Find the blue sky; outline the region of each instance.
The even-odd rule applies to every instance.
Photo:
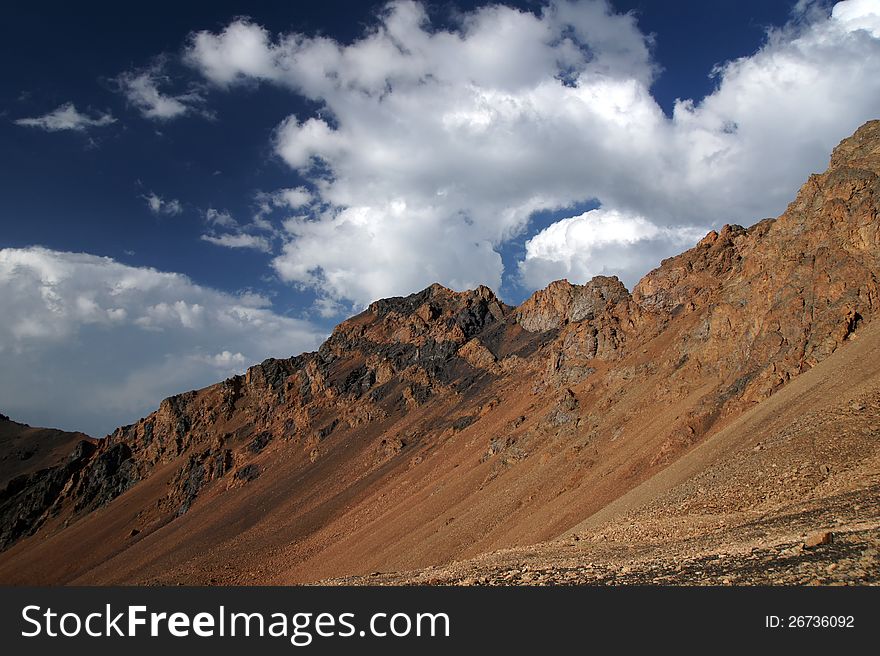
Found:
[[[337,2],[312,3],[154,3],[124,7],[110,3],[83,8],[74,3],[59,4],[49,14],[43,5],[19,7],[15,19],[0,25],[0,53],[6,62],[0,100],[4,115],[0,127],[5,154],[0,163],[3,192],[3,246],[21,247],[37,244],[60,250],[82,251],[112,257],[126,263],[184,273],[200,283],[233,292],[248,288],[271,294],[279,311],[301,313],[312,296],[267,275],[269,255],[249,249],[222,249],[201,240],[203,212],[212,207],[242,218],[254,212],[254,193],[299,185],[299,176],[272,152],[272,130],[290,114],[316,110],[294,93],[264,85],[235,95],[206,91],[206,107],[217,116],[213,121],[194,116],[159,122],[141,117],[115,88],[114,78],[129,70],[143,68],[160,55],[168,55],[167,72],[178,89],[202,81],[176,59],[192,31],[223,28],[237,16],[247,15],[273,32],[296,30],[309,34],[320,33],[347,43],[360,37],[385,3]],[[640,28],[656,37],[653,55],[663,69],[652,86],[653,95],[668,114],[676,98],[700,98],[711,91],[715,82],[707,75],[715,64],[754,52],[764,40],[766,27],[787,22],[793,5],[792,1],[653,2],[641,0],[613,4],[620,11],[636,11]],[[23,129],[10,119],[41,115],[71,101],[82,111],[111,112],[118,121],[105,129],[57,134]],[[174,216],[152,214],[142,196],[152,193],[181,202],[182,212]],[[434,9],[438,24],[448,24],[457,9],[465,11],[476,3],[438,3]],[[530,234],[526,231],[500,250],[512,263]],[[531,291],[511,280],[504,289],[508,301],[518,303]],[[568,213],[543,211],[532,223],[531,232]],[[541,3],[527,2],[510,4],[539,12]]]
[[[715,2],[561,0],[496,4],[455,2],[189,3],[19,6],[0,26],[3,75],[0,84],[0,301],[13,318],[0,333],[0,410],[25,421],[102,434],[151,410],[165,395],[210,383],[266,357],[291,355],[316,346],[334,324],[378,297],[410,293],[436,281],[458,289],[486,283],[512,304],[561,276],[580,283],[599,273],[619,275],[630,287],[661,259],[691,245],[708,230],[727,222],[747,224],[780,213],[808,173],[824,168],[830,148],[861,123],[880,114],[880,0]]]

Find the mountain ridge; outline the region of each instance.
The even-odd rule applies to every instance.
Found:
[[[1,539],[0,579],[12,581],[117,582],[203,581],[209,556],[231,566],[225,582],[263,581],[265,575],[236,563],[242,554],[259,554],[280,582],[305,581],[372,568],[419,566],[557,536],[641,483],[854,338],[877,312],[880,263],[880,122],[872,120],[835,148],[827,172],[811,176],[781,217],[710,232],[695,247],[662,262],[629,292],[615,277],[598,277],[580,286],[557,280],[514,309],[485,287],[458,293],[436,284],[409,296],[381,300],[339,325],[317,351],[285,359],[269,359],[226,381],[165,399],[154,413],[109,435],[73,468],[47,467],[21,489],[5,488],[0,509],[5,524],[18,528]],[[79,563],[58,578],[35,574],[33,561],[54,543],[61,552],[75,544]],[[33,499],[28,492],[54,476],[65,479],[57,496]],[[117,528],[85,537],[82,527],[97,523]],[[145,553],[150,545],[165,545],[162,561]],[[140,566],[118,566],[122,552]],[[265,510],[254,516],[251,495]],[[27,536],[41,533],[39,545]]]

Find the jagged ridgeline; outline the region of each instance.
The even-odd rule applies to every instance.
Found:
[[[407,297],[380,300],[338,326],[317,352],[267,361],[214,386],[165,399],[154,413],[98,442],[81,441],[65,459],[12,477],[0,495],[0,577],[33,582],[210,582],[206,573],[220,571],[220,582],[293,582],[378,569],[419,567],[557,536],[650,477],[730,421],[854,339],[877,312],[880,263],[880,123],[873,120],[835,148],[828,171],[811,176],[783,215],[748,227],[726,226],[646,275],[631,293],[614,277],[598,277],[581,286],[557,280],[514,309],[485,287],[458,293],[437,284]],[[56,562],[65,553],[77,564],[36,569],[36,562]]]

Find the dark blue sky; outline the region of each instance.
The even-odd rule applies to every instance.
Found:
[[[213,122],[191,118],[158,124],[140,117],[115,90],[113,79],[125,70],[147,66],[157,55],[180,53],[190,31],[221,28],[236,16],[247,15],[271,30],[321,33],[348,43],[373,22],[378,3],[327,1],[323,2],[99,3],[21,3],[11,19],[0,22],[0,59],[5,66],[0,86],[0,144],[0,247],[41,244],[54,249],[80,251],[109,256],[127,263],[185,273],[198,283],[230,291],[253,289],[273,295],[276,311],[299,311],[310,296],[272,279],[267,264],[270,256],[256,251],[223,249],[198,239],[204,230],[200,214],[208,207],[226,210],[239,219],[253,213],[253,193],[298,184],[297,176],[271,152],[271,132],[287,115],[311,110],[290,92],[265,85],[235,94],[208,92],[208,103],[217,118]],[[655,35],[654,57],[663,69],[651,91],[667,113],[677,97],[701,98],[713,88],[708,73],[716,63],[751,53],[762,43],[767,26],[785,23],[793,2],[758,0],[679,1],[617,0],[616,9],[636,11],[641,30]],[[66,102],[74,102],[80,111],[112,112],[118,123],[89,133],[48,133],[15,125],[13,119],[43,114]],[[151,191],[184,203],[180,216],[153,216],[141,196]],[[472,3],[431,3],[435,23],[442,25],[454,6],[467,10]],[[515,261],[528,234],[502,247],[505,263]],[[547,212],[534,218],[534,232],[562,215]],[[172,58],[169,73],[193,76]],[[506,284],[507,295],[517,302],[524,292]],[[534,9],[538,3],[522,2],[520,6]]]

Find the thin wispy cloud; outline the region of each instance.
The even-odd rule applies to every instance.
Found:
[[[238,222],[234,219],[228,211],[210,208],[205,211],[205,222],[212,226],[226,228],[238,228],[239,226]]]
[[[162,92],[161,87],[166,86],[170,83],[170,78],[164,74],[164,61],[160,59],[156,64],[146,69],[123,72],[116,79],[118,87],[130,104],[137,108],[144,118],[162,121],[166,121],[188,115],[195,114],[211,118],[214,116],[204,108],[205,98],[199,91],[192,89],[184,93],[174,94]]]
[[[183,213],[183,207],[179,200],[175,199],[164,199],[155,193],[151,192],[142,196],[146,203],[149,210],[155,215],[175,216]]]
[[[265,253],[272,253],[272,239],[276,236],[277,232],[269,222],[263,219],[259,212],[250,223],[243,224],[236,220],[228,211],[209,208],[205,213],[205,221],[208,231],[200,237],[203,241],[226,248],[255,250]]]
[[[267,253],[271,253],[272,249],[268,239],[261,236],[243,233],[212,235],[207,234],[201,236],[201,239],[212,244],[228,248],[237,248],[252,249]]]
[[[258,192],[255,197],[258,207],[258,213],[262,215],[269,214],[277,209],[292,210],[300,209],[308,205],[313,202],[314,198],[313,194],[303,186],[292,188],[285,188],[279,189],[273,192]]]
[[[90,128],[107,126],[117,121],[110,113],[92,115],[80,112],[73,103],[69,102],[42,116],[16,119],[14,123],[21,126],[41,129],[49,132],[68,131],[84,132]]]

